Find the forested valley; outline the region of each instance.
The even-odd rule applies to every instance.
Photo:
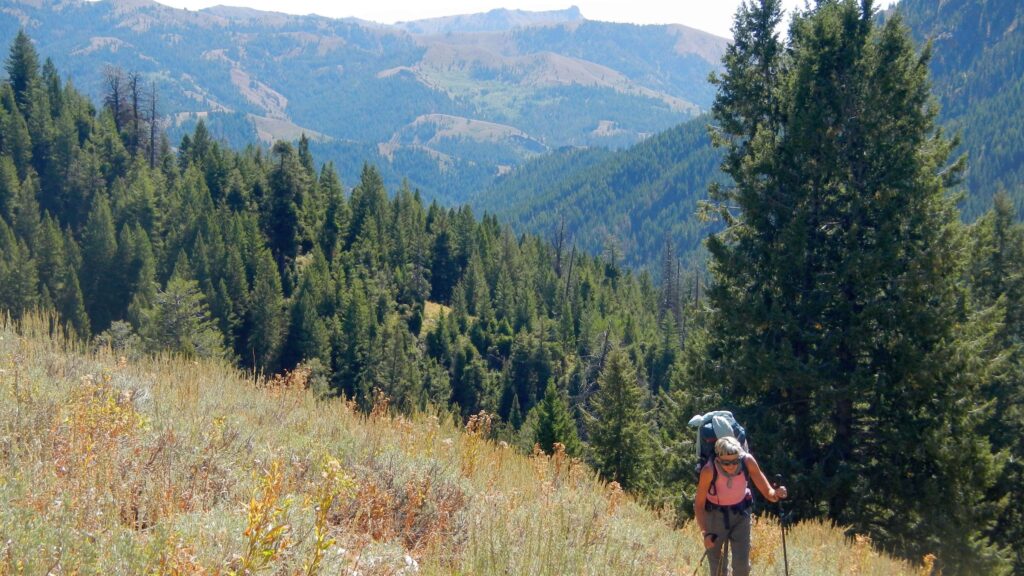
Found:
[[[438,411],[464,421],[483,411],[496,416],[493,437],[524,449],[554,450],[556,443],[649,504],[689,514],[695,479],[690,415],[716,408],[731,408],[750,430],[752,450],[767,469],[786,474],[797,519],[828,517],[887,550],[913,559],[934,552],[945,574],[999,574],[1024,569],[1023,464],[1024,229],[1005,193],[972,225],[961,222],[955,195],[965,163],[951,154],[956,145],[937,128],[928,75],[928,49],[916,50],[899,17],[877,24],[870,1],[828,1],[795,19],[785,45],[774,28],[781,18],[778,0],[761,0],[742,8],[718,83],[711,136],[723,154],[721,179],[702,211],[722,224],[707,242],[710,258],[707,277],[683,268],[667,242],[655,285],[649,273],[631,273],[614,248],[594,256],[554,225],[548,238],[516,234],[491,216],[425,202],[408,186],[387,190],[373,165],[357,174],[338,174],[331,164],[317,165],[306,139],[232,151],[211,138],[203,123],[173,146],[159,129],[159,95],[133,72],[110,69],[105,101],[93,104],[37,53],[24,32],[12,41],[0,94],[0,307],[16,319],[43,311],[84,344],[114,349],[126,357],[161,353],[224,358],[253,373],[304,372],[319,395],[349,397],[365,411],[385,397],[399,412]]]
[[[522,231],[545,234],[565,220],[565,230],[592,252],[614,245],[621,251],[628,266],[651,270],[657,282],[659,257],[666,241],[688,263],[704,257],[703,239],[718,228],[699,217],[696,206],[706,195],[709,184],[722,179],[720,150],[712,145],[706,127],[715,120],[705,114],[622,150],[613,152],[596,149],[563,149],[528,161],[483,188],[469,200],[475,208],[485,209]],[[957,136],[959,144],[954,154],[967,154],[970,161],[959,190],[964,192],[958,203],[964,222],[973,222],[992,206],[996,193],[1005,192],[1018,216],[1024,206],[1024,178],[1020,177],[1022,168],[1024,96],[1024,29],[1017,25],[1024,16],[1024,4],[1016,1],[949,0],[940,4],[929,0],[902,0],[887,9],[876,11],[880,21],[899,16],[920,49],[928,43],[932,88],[939,106],[938,122],[949,136]]]

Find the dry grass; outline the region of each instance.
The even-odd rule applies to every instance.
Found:
[[[420,333],[421,337],[426,334],[436,326],[437,321],[442,315],[446,315],[451,312],[451,308],[442,304],[428,301],[424,305],[423,321]]]
[[[482,415],[465,428],[426,414],[409,419],[390,414],[382,398],[373,413],[365,416],[343,401],[317,401],[301,374],[255,382],[227,366],[163,357],[133,363],[102,353],[81,353],[72,344],[46,334],[46,321],[35,320],[18,335],[10,325],[0,326],[0,574],[297,574],[396,575],[423,574],[635,575],[692,574],[703,553],[694,527],[672,530],[672,519],[639,507],[615,485],[602,485],[587,467],[560,454],[524,456],[486,439],[490,420]],[[790,572],[802,575],[918,575],[921,570],[875,554],[867,542],[849,543],[831,526],[810,523],[794,527],[789,537]],[[755,575],[782,574],[778,527],[764,520],[755,526]]]

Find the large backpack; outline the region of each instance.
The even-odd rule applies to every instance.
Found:
[[[732,436],[738,440],[745,452],[749,451],[746,432],[743,426],[738,423],[730,411],[714,411],[701,415],[695,415],[689,422],[689,426],[697,428],[696,441],[696,452],[697,460],[696,471],[698,475],[707,462],[715,456],[714,447],[718,439],[725,436]],[[742,466],[743,474],[747,474],[745,461]]]

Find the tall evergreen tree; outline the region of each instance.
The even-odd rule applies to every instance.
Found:
[[[379,328],[368,351],[364,373],[360,376],[360,387],[363,395],[372,394],[378,390],[387,395],[395,406],[406,411],[425,408],[428,401],[423,385],[424,381],[420,361],[420,354],[413,335],[409,331],[407,325],[401,321],[397,314],[390,314]]]
[[[34,250],[38,265],[41,284],[47,287],[49,292],[54,295],[57,291],[57,287],[63,280],[63,273],[67,265],[63,238],[58,223],[47,213],[42,222],[39,237]]]
[[[461,275],[461,270],[458,266],[451,233],[447,225],[443,225],[434,237],[432,249],[431,268],[430,272],[431,282],[431,299],[448,304],[451,300],[453,291]]]
[[[42,225],[40,207],[37,200],[38,194],[38,178],[33,177],[35,173],[31,173],[21,185],[12,212],[12,226],[16,234],[32,247],[37,246]]]
[[[333,165],[329,163],[321,171],[319,186],[327,205],[322,232],[320,235],[321,249],[329,260],[333,260],[336,251],[344,248],[344,243],[348,230],[351,215],[347,200],[344,195],[344,190]]]
[[[266,219],[265,228],[268,234],[270,246],[280,270],[284,271],[285,264],[294,260],[299,250],[301,240],[300,219],[300,212],[307,184],[293,147],[286,142],[279,142],[272,148],[277,158],[269,177],[270,191],[269,207],[265,213]]]
[[[330,315],[325,304],[332,289],[326,261],[317,247],[312,256],[312,261],[305,266],[298,288],[291,302],[291,321],[289,327],[289,334],[284,346],[282,361],[285,367],[292,367],[299,363],[317,359],[325,366],[330,366],[331,350],[328,326],[326,320]]]
[[[36,262],[31,256],[28,246],[14,234],[12,229],[0,217],[0,309],[17,319],[35,308],[39,302],[39,286]]]
[[[95,199],[84,232],[82,251],[83,263],[81,276],[82,290],[85,297],[85,303],[93,330],[98,332],[106,329],[115,318],[116,311],[119,305],[116,288],[118,263],[116,262],[117,244],[113,218],[108,201],[105,194],[98,194]]]
[[[246,323],[247,345],[242,361],[270,374],[278,369],[282,344],[286,329],[285,302],[277,266],[269,251],[264,250],[257,261],[257,266],[249,301],[248,319]]]
[[[33,88],[39,83],[39,58],[31,40],[22,29],[18,33],[12,44],[10,53],[5,65],[9,81],[20,109],[24,112],[28,110]]]
[[[972,225],[968,277],[975,306],[995,314],[995,336],[989,349],[980,351],[981,356],[991,361],[984,386],[985,397],[993,399],[994,414],[986,428],[994,447],[1009,455],[1024,453],[1024,225],[1018,222],[1012,203],[1007,194],[1000,192],[995,196],[992,209]],[[1017,495],[1024,491],[1024,462],[1010,457],[1000,481],[991,490],[991,498],[996,501],[1005,499],[1009,502],[990,534],[994,540],[1012,548],[1016,573],[1024,572],[1024,502]]]
[[[187,357],[223,357],[225,353],[222,336],[213,323],[197,282],[175,275],[168,282],[165,288],[157,292],[153,307],[143,311],[140,329],[144,344],[148,351],[153,352],[167,351],[182,354]]]
[[[636,369],[624,350],[613,350],[599,379],[599,390],[591,397],[590,416],[587,426],[596,467],[605,478],[616,481],[626,489],[639,491],[645,488],[651,480],[650,476],[652,464],[652,439],[643,406],[645,393],[637,381]]]
[[[372,339],[373,325],[373,317],[366,295],[365,284],[356,278],[346,292],[342,324],[338,344],[334,347],[336,351],[335,374],[335,386],[338,390],[368,406],[372,399],[370,395],[372,389],[361,385],[365,382],[365,373]]]
[[[83,341],[87,341],[90,335],[90,323],[84,304],[84,300],[77,275],[71,266],[66,266],[63,271],[63,278],[55,297],[55,306],[59,315],[66,323],[70,324],[76,336]]]
[[[15,95],[10,84],[0,84],[0,102],[4,113],[0,115],[2,134],[0,138],[0,150],[11,157],[17,172],[18,182],[27,178],[32,165],[32,143],[27,122],[17,103]]]
[[[130,261],[121,263],[131,271],[127,278],[130,301],[128,307],[128,317],[137,328],[142,320],[141,311],[155,306],[157,285],[157,265],[151,242],[145,230],[140,226],[135,229],[134,244],[130,253]]]
[[[547,453],[553,453],[555,443],[561,443],[568,454],[575,456],[581,454],[581,445],[576,428],[576,424],[569,411],[567,403],[555,385],[553,381],[549,381],[543,399],[535,409],[539,412],[534,441]]]
[[[20,183],[18,177],[16,168],[11,156],[5,154],[0,157],[0,216],[9,221],[13,221],[13,213],[16,201],[20,193]],[[3,121],[0,117],[0,127],[3,127]]]
[[[964,573],[972,565],[998,573],[1001,560],[982,536],[998,511],[985,502],[985,492],[998,468],[976,428],[985,410],[958,334],[972,331],[959,304],[961,226],[952,200],[945,193],[963,167],[948,161],[953,145],[935,127],[935,109],[929,95],[928,52],[917,55],[898,17],[877,28],[871,0],[831,0],[793,19],[789,49],[783,55],[773,37],[779,2],[764,0],[740,8],[715,107],[716,142],[727,150],[722,167],[736,185],[714,191],[727,229],[708,240],[715,283],[709,294],[715,310],[710,351],[726,394],[761,439],[759,453],[773,469],[786,468],[802,498],[794,504],[801,515],[814,516],[821,512],[910,557],[936,551],[946,574]],[[948,518],[964,521],[953,527]]]
[[[222,271],[222,281],[225,287],[225,303],[230,302],[230,310],[220,318],[222,330],[237,354],[242,354],[244,341],[243,335],[244,321],[248,312],[249,286],[244,263],[238,245],[233,243],[228,246],[224,267]]]

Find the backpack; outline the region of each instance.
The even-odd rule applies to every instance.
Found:
[[[714,447],[718,439],[725,436],[731,436],[737,439],[745,452],[749,451],[745,428],[737,422],[730,411],[714,411],[701,415],[695,415],[689,422],[689,426],[697,428],[696,443],[696,452],[697,460],[696,471],[698,475],[707,462],[715,456]],[[748,475],[745,460],[741,465],[744,475]]]

